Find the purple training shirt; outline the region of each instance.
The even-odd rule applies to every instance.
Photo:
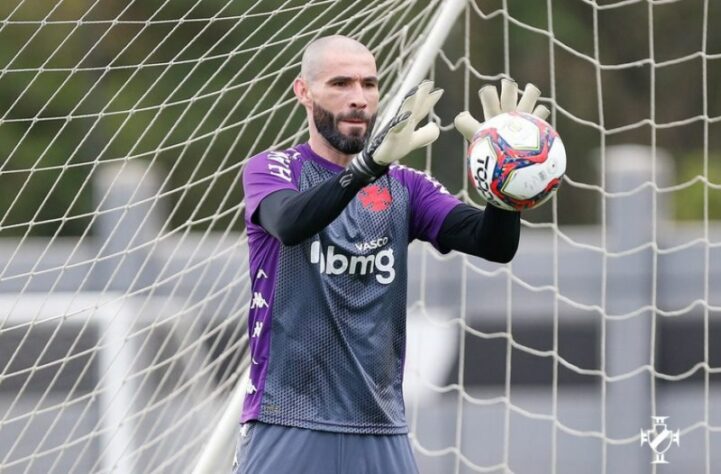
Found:
[[[343,169],[314,153],[307,143],[286,150],[265,152],[250,158],[243,174],[252,291],[249,313],[250,346],[252,357],[249,383],[241,421],[258,420],[267,423],[338,432],[374,434],[407,434],[402,391],[402,382],[405,342],[407,245],[416,238],[438,245],[436,239],[445,217],[460,201],[448,193],[443,186],[426,174],[403,166],[392,166],[387,174],[362,189],[337,218],[321,232],[294,246],[286,246],[250,220],[263,198],[280,189],[306,190],[332,177]]]

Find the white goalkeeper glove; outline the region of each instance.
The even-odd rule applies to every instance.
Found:
[[[434,123],[429,123],[416,130],[418,123],[424,119],[443,94],[443,89],[435,88],[431,80],[424,80],[419,85],[408,92],[395,115],[369,142],[363,151],[354,157],[349,166],[353,174],[365,182],[372,182],[384,173],[391,164],[399,160],[412,151],[430,144],[439,137],[439,127]]]
[[[482,104],[485,121],[499,114],[513,111],[530,113],[542,119],[547,118],[550,112],[544,105],[535,106],[541,91],[531,83],[527,84],[521,99],[517,102],[518,88],[516,82],[508,79],[502,79],[500,100],[495,85],[487,85],[479,90],[479,96]],[[454,124],[457,130],[470,142],[475,134],[481,128],[482,123],[477,121],[468,111],[463,111],[454,118]]]

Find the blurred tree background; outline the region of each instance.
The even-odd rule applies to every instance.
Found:
[[[440,1],[404,1],[190,0],[142,1],[125,0],[10,0],[0,3],[0,222],[0,236],[79,235],[91,232],[102,191],[93,188],[93,178],[105,166],[142,160],[163,181],[156,202],[168,211],[167,231],[184,225],[194,229],[242,229],[240,175],[244,159],[269,147],[284,147],[305,139],[304,112],[297,106],[289,85],[298,72],[302,47],[316,37],[340,32],[360,39],[376,53],[386,96],[415,51]],[[721,2],[698,0],[657,3],[641,1],[610,9],[617,2],[598,1],[598,8],[583,0],[475,0],[459,18],[431,74],[447,92],[435,112],[446,130],[457,112],[467,107],[480,119],[482,112],[474,90],[506,74],[523,84],[530,81],[540,86],[568,152],[568,176],[575,182],[602,186],[601,167],[596,148],[626,143],[655,145],[671,152],[676,168],[672,184],[696,182],[674,193],[677,219],[702,219],[705,185],[699,176],[721,184],[721,93],[717,85],[721,76]],[[464,144],[456,132],[448,129],[433,146],[430,170],[455,193],[464,183]],[[558,196],[559,223],[597,223],[602,192],[564,184]],[[709,217],[721,220],[721,191],[709,186]],[[526,215],[532,221],[550,221],[552,206],[545,206]],[[427,153],[419,152],[405,161],[413,167],[426,168]]]

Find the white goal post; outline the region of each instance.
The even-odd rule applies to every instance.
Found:
[[[710,473],[721,471],[721,186],[721,103],[714,85],[721,81],[721,3],[705,0],[191,0],[10,0],[0,4],[0,319],[0,471],[4,473],[97,473],[230,472],[248,365],[247,309],[251,300],[241,178],[245,159],[266,149],[285,147],[306,140],[305,114],[290,90],[305,44],[327,34],[345,34],[364,42],[377,57],[382,96],[379,125],[409,89],[428,76],[446,92],[430,116],[441,128],[441,137],[431,146],[404,159],[404,164],[431,173],[463,202],[485,206],[466,178],[464,140],[453,128],[453,116],[465,109],[482,118],[477,89],[506,77],[538,85],[568,152],[568,170],[557,196],[541,208],[523,214],[520,248],[512,263],[502,266],[455,253],[441,255],[426,243],[411,243],[408,273],[408,341],[405,379],[406,411],[414,453],[422,473],[666,472],[653,461],[663,454],[673,471]],[[664,425],[669,444],[648,442]],[[680,445],[669,443],[678,429]]]

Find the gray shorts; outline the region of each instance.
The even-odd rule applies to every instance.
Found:
[[[267,424],[259,422],[244,423],[240,428],[233,467],[233,474],[297,474],[381,474],[417,474],[418,470],[407,435],[366,435],[329,432]]]

